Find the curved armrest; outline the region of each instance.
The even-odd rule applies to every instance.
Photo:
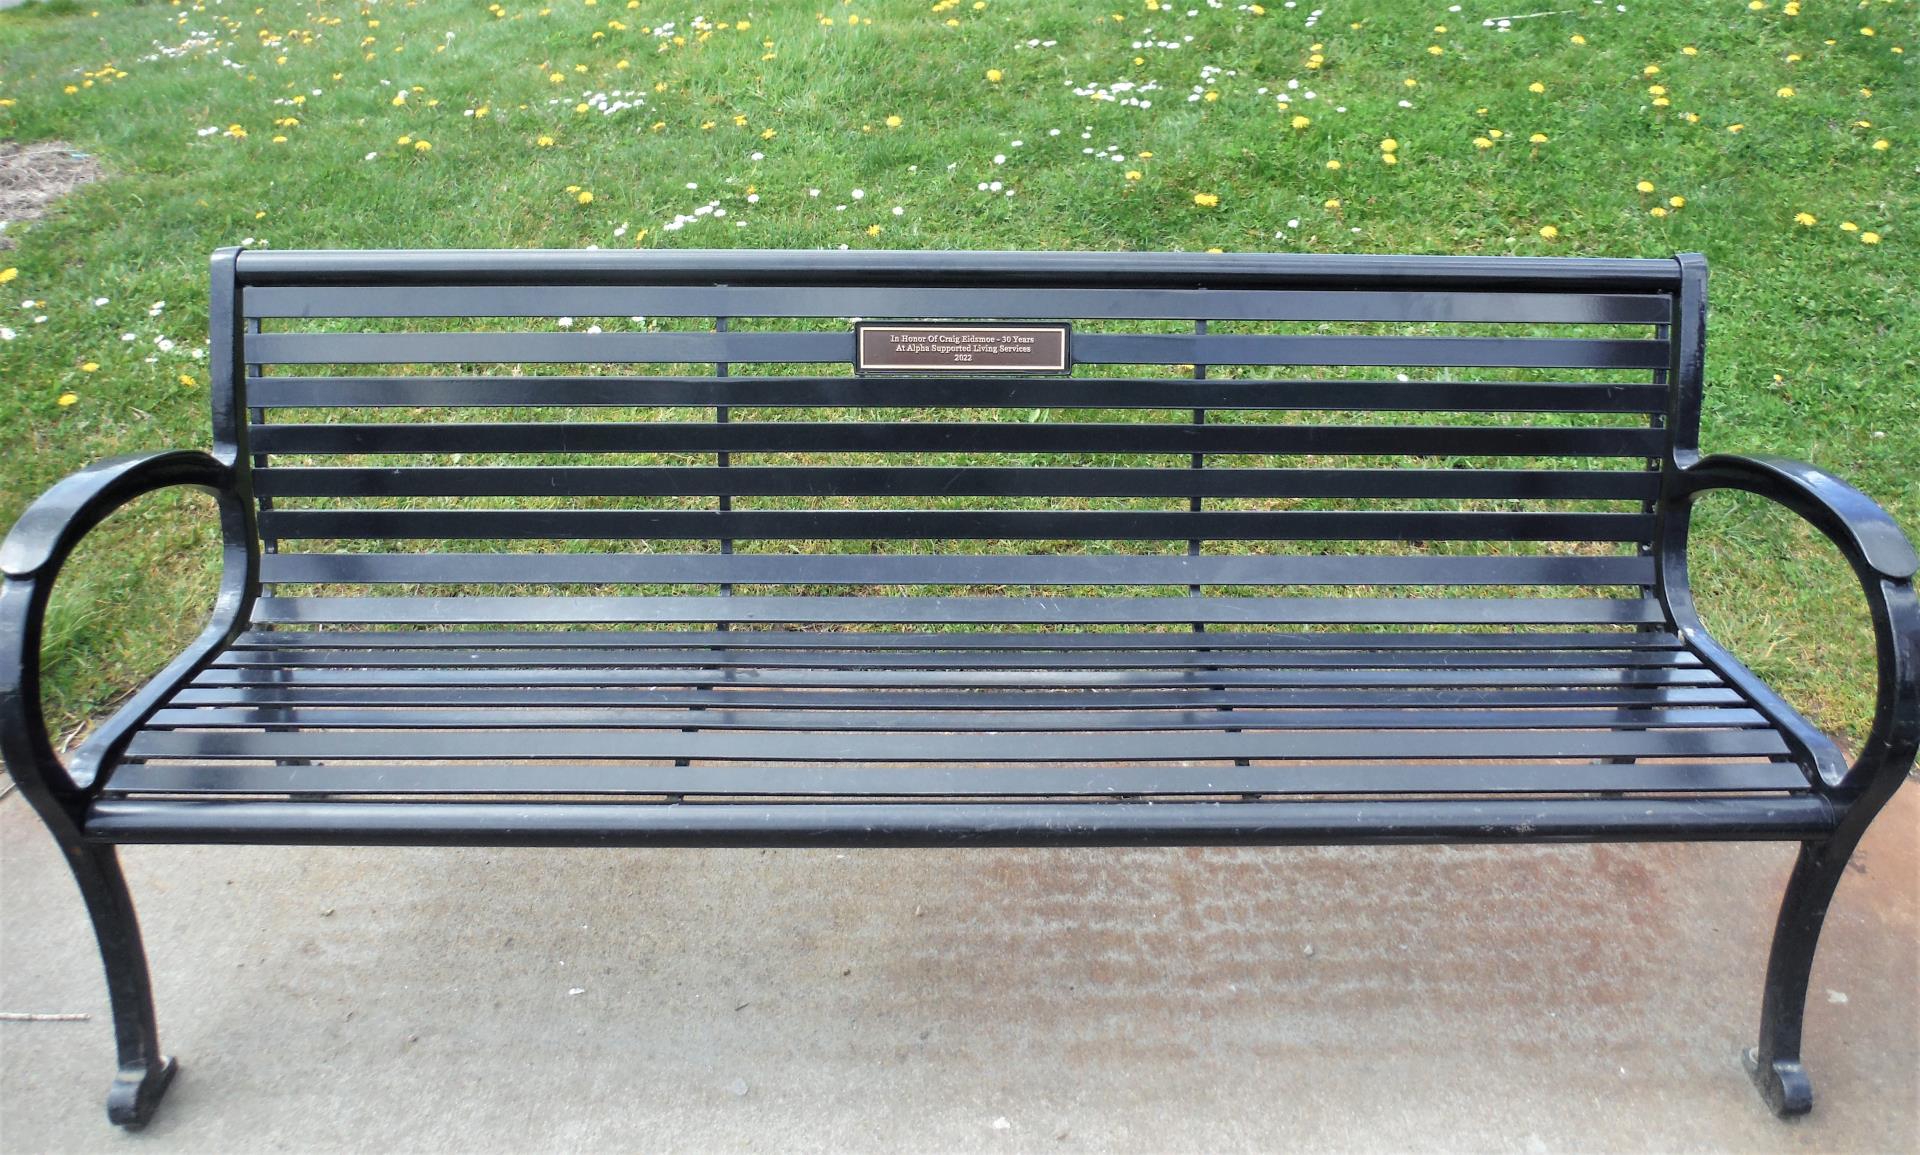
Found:
[[[175,450],[109,459],[93,463],[57,482],[24,512],[0,546],[0,574],[8,578],[32,578],[58,563],[85,534],[119,506],[137,496],[172,485],[192,485],[214,492],[231,487],[231,469],[201,451]]]
[[[1912,767],[1920,747],[1920,600],[1915,599],[1914,578],[1920,570],[1920,556],[1893,518],[1866,495],[1824,470],[1803,462],[1762,456],[1712,455],[1677,473],[1671,495],[1684,502],[1703,491],[1728,488],[1755,493],[1792,509],[1836,544],[1858,577],[1868,600],[1877,642],[1879,690],[1871,731],[1854,763],[1833,786],[1846,792],[1881,787],[1889,795]]]
[[[143,722],[165,695],[238,631],[257,589],[257,559],[254,554],[250,505],[239,492],[233,468],[200,451],[167,451],[96,462],[56,483],[25,511],[0,546],[0,759],[25,795],[44,816],[51,805],[69,810],[90,792],[105,757],[118,752],[133,729]],[[60,567],[86,534],[119,507],[141,495],[178,484],[206,490],[219,501],[223,535],[223,577],[211,624],[201,637],[130,701],[86,743],[72,767],[63,767],[47,733],[41,699],[40,649],[47,608]]]

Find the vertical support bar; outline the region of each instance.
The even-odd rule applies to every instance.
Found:
[[[1190,466],[1193,470],[1202,471],[1206,468],[1205,454],[1195,452],[1191,457]],[[1192,423],[1197,426],[1205,426],[1207,419],[1207,409],[1195,408],[1192,412]],[[1188,539],[1188,557],[1199,557],[1204,543],[1199,539]],[[1195,381],[1203,381],[1207,379],[1209,369],[1207,365],[1195,363],[1192,376]],[[1189,498],[1189,509],[1197,513],[1204,508],[1204,499],[1196,495]],[[1208,330],[1208,323],[1204,318],[1195,322],[1194,331],[1197,336],[1204,336]],[[1202,594],[1202,586],[1190,583],[1187,594],[1191,598],[1199,598]],[[1192,633],[1201,634],[1207,630],[1204,622],[1193,622],[1191,626]],[[1235,759],[1235,766],[1251,765],[1248,759]],[[1220,712],[1231,713],[1232,706],[1217,707]],[[1227,733],[1241,732],[1236,728],[1228,728]],[[1223,686],[1215,686],[1214,690],[1224,690]],[[1209,652],[1203,647],[1199,652]]]
[[[1677,473],[1699,460],[1698,437],[1704,383],[1705,327],[1707,315],[1707,268],[1704,255],[1684,252],[1675,258],[1679,268],[1679,287],[1674,296],[1669,361],[1666,453],[1660,464],[1662,479],[1655,525],[1655,574],[1659,594],[1670,621],[1678,625],[1672,600],[1675,584],[1687,582],[1683,563],[1674,573],[1673,560],[1684,558],[1684,546],[1690,521],[1691,501],[1677,495]],[[1683,547],[1677,554],[1672,546],[1677,542]]]
[[[730,423],[730,407],[722,405],[715,408],[716,424],[726,424]],[[723,493],[718,496],[718,511],[723,512],[732,511],[731,494]],[[721,449],[716,455],[717,466],[724,470],[730,466],[731,453]],[[733,553],[734,541],[728,537],[719,540],[719,551],[724,557]],[[729,331],[729,317],[721,316],[715,318],[715,331],[720,334]],[[730,363],[721,362],[714,365],[715,377],[724,378],[729,377]],[[721,583],[719,589],[720,597],[730,597],[734,591],[731,583]],[[723,632],[729,628],[729,623],[717,622],[716,629]]]
[[[724,425],[730,423],[730,406],[715,405],[715,423]],[[717,509],[723,513],[732,510],[731,493],[723,492],[717,495]],[[716,465],[723,470],[730,467],[731,453],[724,449],[716,452]],[[735,542],[728,537],[717,540],[721,556],[732,555]],[[729,317],[717,315],[714,320],[714,332],[725,333],[729,327]],[[725,362],[716,362],[713,367],[716,378],[727,378],[731,366]],[[732,597],[733,583],[719,583],[718,594],[721,598]],[[731,623],[717,620],[714,624],[716,632],[728,632]],[[676,766],[690,766],[690,759],[675,759]],[[712,685],[703,685],[696,688],[703,691],[714,689]],[[685,733],[697,732],[697,726],[683,729]],[[691,712],[701,712],[705,707],[693,706]],[[723,654],[724,650],[714,648],[715,655]]]
[[[1195,408],[1192,412],[1192,423],[1196,426],[1205,426],[1208,412],[1203,408]],[[1205,470],[1205,453],[1196,452],[1191,455],[1190,467],[1195,470]],[[1189,539],[1187,553],[1190,558],[1199,556],[1202,549],[1201,539]],[[1193,379],[1200,382],[1206,379],[1208,366],[1196,363],[1193,367]],[[1192,512],[1200,512],[1203,508],[1203,498],[1197,495],[1190,497],[1189,507]],[[1194,329],[1196,336],[1204,336],[1207,331],[1207,320],[1201,319],[1195,322]],[[1191,583],[1188,588],[1188,596],[1194,598],[1201,596],[1201,586]],[[1205,633],[1205,622],[1191,622],[1192,633]]]
[[[241,366],[240,379],[243,396],[245,391],[245,382],[262,376],[261,366],[256,363],[246,363]],[[264,424],[266,420],[266,410],[256,407],[250,407],[245,410],[248,425]],[[259,318],[245,318],[241,323],[240,331],[247,335],[258,334],[263,329]],[[252,468],[267,468],[269,455],[263,453],[252,454],[249,463]],[[270,495],[262,495],[257,498],[257,510],[262,513],[271,511],[273,499]],[[262,554],[277,554],[277,539],[263,538],[261,544]],[[273,596],[273,585],[262,585],[262,596]],[[259,628],[272,629],[273,623],[263,623]]]

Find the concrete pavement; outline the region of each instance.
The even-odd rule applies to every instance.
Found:
[[[1806,1054],[1819,1102],[1811,1118],[1787,1125],[1766,1114],[1737,1063],[1753,1032],[1767,936],[1791,851],[1787,845],[1112,851],[597,851],[155,847],[125,850],[156,974],[163,1035],[184,1069],[150,1130],[127,1137],[103,1119],[112,1050],[98,965],[78,898],[48,838],[17,795],[0,802],[0,1011],[90,1012],[85,1023],[0,1023],[0,1147],[9,1152],[941,1150],[1082,1152],[1300,1149],[1554,1151],[1912,1151],[1920,1146],[1920,790],[1907,788],[1877,824],[1839,895],[1820,956]]]

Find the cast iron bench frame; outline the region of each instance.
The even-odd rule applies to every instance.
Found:
[[[23,795],[49,826],[79,883],[101,947],[120,1055],[108,1115],[116,1124],[141,1127],[151,1116],[175,1068],[163,1057],[135,913],[114,849],[120,843],[835,847],[1598,842],[1599,840],[1787,840],[1801,843],[1772,944],[1757,1047],[1747,1055],[1767,1104],[1784,1116],[1809,1110],[1811,1091],[1800,1062],[1801,1018],[1822,920],[1846,862],[1873,817],[1909,773],[1920,745],[1920,602],[1915,601],[1916,554],[1896,523],[1867,496],[1808,464],[1762,457],[1703,456],[1697,450],[1707,301],[1705,263],[1697,254],[1671,260],[1395,257],[790,252],[242,252],[222,249],[213,259],[210,357],[214,445],[211,454],[178,450],[101,462],[58,482],[20,518],[0,550],[0,754]],[[1253,760],[1275,752],[1256,735],[1231,729],[1193,742],[1203,756],[1247,768],[1236,785],[1225,770],[1202,782],[1178,773],[1075,770],[1049,779],[1043,771],[1019,798],[982,801],[979,780],[945,768],[880,780],[870,797],[834,766],[832,753],[818,767],[783,770],[792,784],[772,800],[696,800],[666,788],[650,801],[437,802],[424,791],[418,797],[354,800],[351,775],[298,757],[306,740],[299,728],[228,736],[244,752],[266,750],[281,772],[284,797],[233,799],[192,794],[194,772],[170,772],[143,756],[185,747],[216,753],[214,741],[158,725],[217,661],[239,661],[245,645],[305,644],[337,636],[269,632],[304,620],[293,600],[272,597],[271,580],[326,580],[328,572],[275,553],[301,517],[325,521],[326,513],[279,511],[256,483],[268,478],[268,450],[391,448],[406,434],[348,432],[338,444],[267,423],[267,393],[280,389],[283,405],[301,401],[299,387],[259,376],[257,364],[290,343],[263,332],[261,317],[593,314],[595,301],[624,293],[680,293],[717,322],[708,336],[688,341],[689,354],[672,360],[716,362],[715,374],[685,387],[652,379],[657,403],[669,396],[714,407],[719,425],[695,426],[718,448],[717,468],[745,444],[727,438],[727,405],[782,404],[781,390],[811,390],[811,404],[856,404],[834,390],[863,388],[860,378],[730,378],[725,362],[778,360],[784,342],[833,351],[844,347],[846,335],[810,332],[805,335],[728,332],[728,316],[840,316],[805,303],[823,295],[858,313],[912,316],[1186,318],[1194,322],[1193,338],[1073,335],[1074,350],[1097,361],[1196,362],[1268,339],[1207,337],[1207,318],[1276,317],[1310,320],[1654,322],[1655,342],[1516,341],[1496,346],[1362,337],[1273,337],[1292,342],[1292,363],[1399,364],[1403,349],[1429,358],[1422,363],[1467,365],[1647,366],[1645,350],[1658,349],[1650,386],[1662,391],[1648,427],[1660,443],[1646,458],[1649,493],[1640,515],[1640,616],[1576,617],[1616,623],[1667,638],[1672,658],[1715,680],[1763,721],[1745,733],[1780,743],[1769,762],[1724,768],[1743,772],[1720,784],[1650,761],[1605,756],[1608,747],[1566,738],[1563,754],[1587,758],[1581,781],[1604,786],[1557,798],[1521,773],[1540,767],[1460,767],[1443,788],[1380,767],[1311,768],[1329,776],[1310,792],[1334,797],[1274,801]],[[1849,765],[1834,745],[1710,637],[1696,614],[1686,569],[1690,509],[1696,496],[1715,489],[1745,490],[1772,499],[1803,517],[1838,547],[1865,590],[1877,642],[1878,704],[1865,744]],[[84,535],[112,511],[139,496],[168,486],[191,486],[213,495],[224,534],[224,572],[210,626],[64,762],[52,747],[41,708],[39,656],[46,611],[57,572]],[[1312,620],[1314,598],[1287,604],[1306,617],[1264,619],[1248,600],[1203,596],[1203,584],[1232,584],[1246,577],[1228,561],[1205,561],[1199,540],[1209,536],[1259,538],[1248,515],[1273,524],[1299,515],[1202,512],[1208,495],[1237,495],[1205,469],[1207,453],[1236,450],[1232,428],[1207,426],[1207,406],[1231,407],[1247,387],[1197,367],[1184,387],[1202,391],[1158,398],[1159,407],[1193,405],[1193,431],[1158,434],[1155,451],[1192,447],[1194,487],[1189,492],[1137,474],[1147,493],[1191,492],[1190,514],[1010,514],[1013,519],[894,511],[862,524],[861,537],[1042,537],[1064,525],[1118,526],[1115,536],[1190,538],[1188,557],[1137,563],[1159,569],[1132,584],[1189,584],[1192,598],[1086,600],[1092,610],[1058,619],[1047,605],[1014,599],[931,599],[914,610],[880,599],[820,599],[842,621],[929,623],[967,603],[974,622],[1192,623],[1183,645],[1230,673],[1236,645],[1258,654],[1282,635],[1204,634],[1207,625]],[[729,627],[806,618],[794,598],[729,601],[734,583],[777,581],[779,560],[733,553],[733,542],[782,517],[732,510],[724,488],[706,526],[677,535],[721,540],[719,569],[660,570],[661,580],[706,581],[733,607],[705,617],[695,608],[649,620],[715,621],[716,631],[685,635],[722,654]],[[1251,383],[1286,386],[1320,398],[1293,408],[1417,409],[1413,389],[1437,390],[1455,400],[1426,407],[1554,409],[1553,389],[1588,399],[1592,408],[1634,412],[1594,387],[1503,384],[1506,399],[1494,405],[1471,384],[1376,381],[1350,386],[1372,402],[1341,403],[1326,382]],[[1333,521],[1325,532],[1309,528],[1291,536],[1420,538],[1436,527],[1489,537],[1551,536],[1552,529],[1464,529],[1495,524],[1501,514],[1318,514]],[[426,361],[563,360],[537,351],[588,335],[401,338]],[[1048,585],[1067,573],[1048,559],[954,559],[956,580]],[[1311,558],[1309,584],[1356,585],[1377,579],[1354,564],[1424,579],[1408,568],[1428,564],[1418,558]],[[939,581],[926,561],[889,562],[895,569],[855,574],[861,559],[839,559],[816,575],[822,582]],[[496,620],[485,603],[419,599],[395,616],[352,619],[418,624],[451,612],[457,620]],[[994,482],[1011,494],[1064,483],[1068,494],[1129,471],[1083,470],[1088,480],[1067,485],[1065,470],[1034,470],[1027,481]],[[925,635],[893,635],[905,662],[877,650],[842,661],[870,663],[872,678],[937,648]],[[1007,387],[1062,404],[1098,404],[1071,377]],[[1356,446],[1332,452],[1432,452],[1392,440],[1405,432],[1306,431],[1357,438]],[[766,744],[716,731],[712,744],[660,747],[686,768],[703,752]],[[1091,382],[1112,392],[1116,404],[1153,405],[1155,397],[1126,401],[1127,390],[1166,389],[1167,382]],[[1451,584],[1473,584],[1493,563],[1444,558]],[[903,395],[956,403],[946,382],[898,381]],[[1515,562],[1497,582],[1550,581],[1549,562]],[[566,606],[621,619],[597,599],[551,599],[561,608],[537,620],[566,622]],[[389,360],[388,355],[339,356],[355,338],[303,337],[333,344],[307,360]],[[1490,471],[1491,496],[1540,496],[1539,488]],[[474,581],[557,580],[531,570],[475,571]],[[1499,607],[1474,609],[1465,601],[1448,620],[1500,624]],[[1061,759],[1058,747],[1020,734],[1002,735],[1034,746],[1033,759]],[[1386,660],[1364,650],[1326,650],[1322,662]],[[733,788],[750,795],[758,770],[735,767]],[[1365,647],[1350,634],[1287,644]],[[975,666],[1015,665],[991,647],[973,655]],[[541,536],[539,529],[495,519],[502,536]],[[966,750],[973,738],[953,731],[925,737]],[[590,752],[602,734],[551,739]],[[406,795],[418,783],[401,777],[377,793]],[[967,382],[961,400],[978,400],[990,378]],[[404,735],[384,735],[402,755],[420,752]],[[1484,443],[1479,452],[1500,453],[1494,434],[1461,434]],[[1315,493],[1313,470],[1283,471]],[[1103,635],[1081,638],[1094,667]],[[385,492],[363,478],[340,493]],[[600,361],[586,343],[564,361]],[[1418,496],[1418,489],[1364,490],[1373,496]],[[1643,734],[1630,751],[1664,750]],[[339,532],[344,522],[305,531],[314,537]],[[786,637],[774,631],[754,631],[770,647]],[[1071,662],[1071,650],[1048,651],[1056,666]],[[565,521],[570,513],[539,510],[536,519]],[[1132,635],[1140,646],[1180,635]],[[981,438],[1018,426],[981,425]],[[1148,657],[1122,655],[1114,661],[1151,665]],[[1340,493],[1327,470],[1318,489]],[[1570,538],[1580,514],[1558,523]],[[361,580],[404,580],[406,571]],[[713,494],[711,487],[657,490]]]

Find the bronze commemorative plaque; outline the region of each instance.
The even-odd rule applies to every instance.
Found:
[[[890,373],[1066,373],[1070,371],[1070,325],[1063,323],[983,324],[934,322],[860,322],[855,325],[856,343],[854,368],[859,372]]]

